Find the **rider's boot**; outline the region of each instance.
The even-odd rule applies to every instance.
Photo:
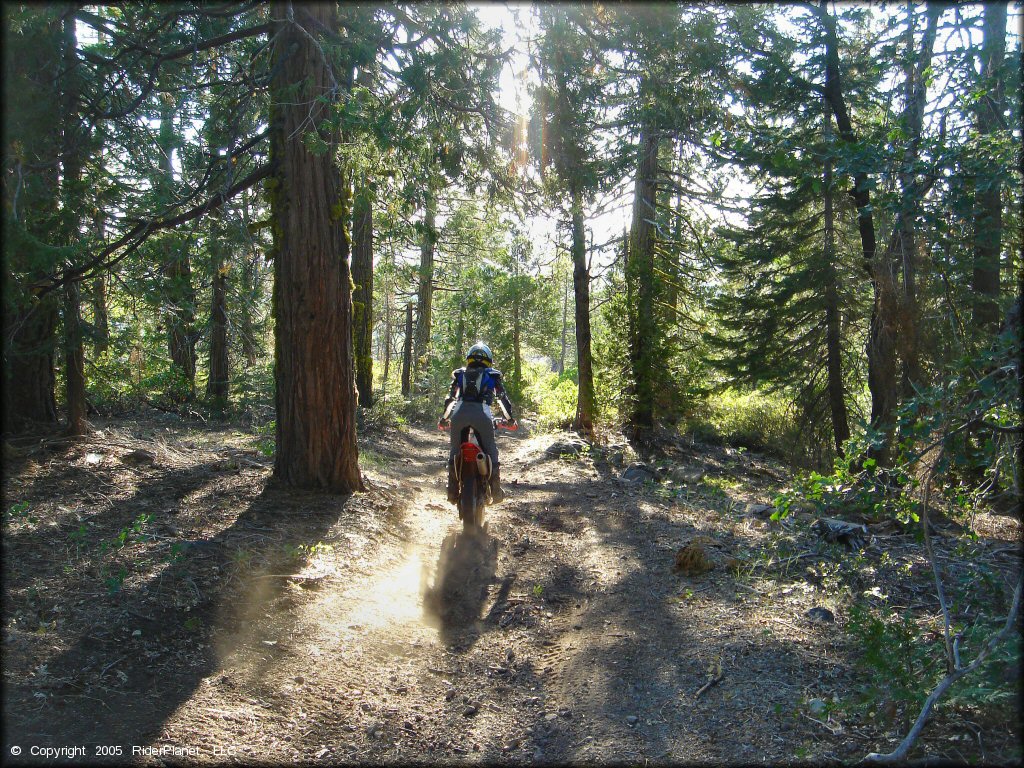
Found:
[[[491,503],[494,504],[500,503],[505,498],[504,493],[500,485],[500,468],[498,464],[493,464],[490,477],[491,497]]]
[[[459,503],[459,495],[458,480],[455,465],[455,460],[451,457],[448,462],[448,470],[447,493],[448,501],[453,504]]]

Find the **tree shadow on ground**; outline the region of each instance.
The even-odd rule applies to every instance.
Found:
[[[824,650],[832,645],[827,629],[798,626],[804,636],[798,643],[775,636],[779,628],[762,623],[762,606],[732,585],[735,578],[720,568],[700,581],[684,579],[672,571],[674,550],[701,532],[690,518],[663,508],[643,490],[619,490],[619,499],[581,497],[579,483],[553,481],[525,486],[549,494],[545,500],[515,509],[513,513],[540,526],[551,546],[581,546],[602,561],[606,581],[600,588],[590,565],[553,567],[535,587],[548,612],[572,619],[544,641],[528,674],[545,703],[532,718],[534,760],[585,764],[594,761],[745,761],[792,758],[794,738],[810,736],[811,726],[797,716],[806,693],[844,661],[842,653]],[[723,664],[725,681],[696,698],[714,664]],[[688,603],[679,597],[689,584],[702,593],[698,601]],[[508,761],[498,744],[484,753],[485,760]],[[568,707],[568,714],[552,719],[555,708]]]
[[[64,650],[45,660],[45,676],[4,687],[4,754],[15,744],[57,748],[69,744],[85,744],[87,758],[96,758],[92,750],[99,745],[123,745],[122,762],[133,761],[132,748],[157,741],[168,718],[192,696],[203,680],[217,670],[220,659],[234,647],[249,641],[251,622],[306,564],[305,547],[329,537],[330,529],[344,519],[353,524],[366,512],[350,510],[352,497],[299,492],[267,484],[242,512],[214,535],[183,551],[146,580],[125,585],[117,594],[95,600],[94,625],[63,641]],[[114,503],[105,514],[116,520],[133,518],[139,498],[154,493],[151,483],[127,499]],[[209,476],[199,466],[180,471],[175,481],[197,490]],[[241,539],[247,542],[246,552],[253,567],[241,570],[232,558]],[[195,745],[208,760],[213,745]],[[17,549],[7,548],[7,556],[19,556]],[[26,749],[23,760],[33,763]]]
[[[34,500],[42,496],[47,500],[58,498],[66,509],[59,519],[46,519],[46,529],[24,529],[13,532],[5,531],[5,544],[10,548],[31,547],[44,540],[50,543],[67,540],[83,523],[90,529],[89,536],[93,538],[130,524],[143,512],[153,514],[154,523],[161,524],[180,522],[179,513],[189,511],[178,506],[188,497],[224,475],[215,471],[216,461],[181,468],[133,470],[137,475],[138,490],[122,499],[112,499],[107,495],[115,483],[97,475],[96,471],[74,466],[64,466],[59,471],[59,486],[55,488],[52,473],[44,473],[21,485],[18,492],[21,498]],[[104,500],[103,509],[96,510],[98,498]]]

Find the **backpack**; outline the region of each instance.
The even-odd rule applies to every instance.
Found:
[[[475,367],[473,368],[466,368],[463,373],[463,387],[462,400],[479,402],[484,399],[485,379],[488,369],[485,367]]]

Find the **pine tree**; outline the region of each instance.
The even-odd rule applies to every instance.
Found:
[[[57,296],[39,290],[48,275],[61,267],[65,252],[48,244],[57,226],[59,132],[61,124],[58,79],[62,66],[61,56],[63,27],[58,8],[47,6],[25,6],[5,19],[4,80],[9,86],[5,115],[5,156],[14,173],[4,176],[4,193],[11,206],[5,209],[4,300],[4,429],[17,429],[37,423],[54,425],[57,421],[54,361],[58,307]]]
[[[340,133],[328,107],[345,89],[343,55],[328,36],[337,30],[337,11],[329,6],[293,6],[294,20],[280,20],[275,35],[275,82],[272,97],[272,151],[276,169],[272,184],[272,210],[275,221],[274,263],[275,359],[277,425],[274,476],[290,486],[322,488],[338,492],[362,490],[355,430],[354,358],[352,348],[352,310],[346,226],[349,201],[335,158]]]
[[[571,224],[570,245],[573,267],[574,314],[577,358],[578,396],[573,428],[593,439],[597,407],[594,384],[590,297],[590,277],[586,247],[585,206],[595,196],[603,169],[593,138],[602,106],[602,79],[597,74],[602,53],[589,42],[585,29],[593,23],[590,8],[547,5],[540,8],[540,19],[544,32],[539,60],[542,82],[535,95],[539,108],[536,122],[545,127],[534,131],[535,151],[543,171],[550,161],[557,173],[558,183],[548,184],[554,196],[568,201],[562,207]]]
[[[1002,232],[1002,207],[1000,174],[996,163],[987,163],[976,183],[977,199],[974,217],[975,240],[972,285],[976,295],[972,319],[978,329],[992,335],[998,328],[1000,319],[1000,256]],[[1007,16],[1007,6],[1002,3],[991,3],[984,6],[983,15],[982,66],[980,87],[985,95],[979,100],[976,112],[977,130],[982,137],[991,137],[1002,123],[1004,104],[1003,66],[1005,55]]]

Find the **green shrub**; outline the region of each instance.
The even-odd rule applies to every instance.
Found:
[[[104,410],[119,412],[137,408],[143,402],[145,393],[140,381],[143,371],[132,361],[137,362],[140,355],[132,351],[119,351],[127,348],[112,343],[107,351],[90,358],[90,364],[87,373],[87,396],[94,405]]]
[[[275,402],[275,384],[273,360],[267,360],[254,366],[239,366],[237,371],[233,371],[230,381],[230,397],[235,410],[240,414],[257,415],[267,415],[273,412]]]
[[[807,460],[808,452],[795,416],[785,399],[778,395],[755,392],[743,393],[730,389],[708,398],[702,405],[697,407],[684,426],[699,439],[772,452],[794,463],[804,464]]]
[[[265,424],[255,427],[254,432],[257,438],[256,443],[257,449],[265,456],[269,458],[273,458],[276,450],[276,420],[271,420]]]
[[[869,715],[877,714],[884,703],[892,703],[908,720],[916,716],[927,697],[946,673],[944,643],[940,632],[924,628],[909,614],[899,614],[892,610],[856,603],[851,607],[848,631],[859,651],[856,663],[862,674],[851,702],[853,710]],[[1013,704],[1016,699],[1021,650],[1019,639],[1012,639],[1000,646],[978,671],[955,684],[942,700],[942,708],[972,709],[980,719],[998,723],[1013,717]],[[997,621],[981,620],[966,626],[954,623],[953,632],[962,632],[963,664],[968,665],[972,657],[1001,626]]]
[[[542,364],[531,364],[526,367],[524,379],[526,377],[525,400],[536,409],[538,427],[545,429],[564,429],[570,427],[576,413],[578,394],[578,387],[575,369],[568,369],[560,375],[550,371]]]
[[[181,370],[174,368],[165,368],[155,371],[143,379],[140,385],[141,391],[150,393],[154,400],[170,404],[181,403],[189,399],[190,389],[187,378]]]
[[[408,421],[406,413],[407,401],[395,396],[385,399],[378,396],[370,408],[357,408],[357,428],[361,433],[366,432],[382,431],[388,428],[404,426]]]
[[[869,710],[874,705],[887,700],[914,710],[918,710],[943,671],[939,663],[944,655],[941,639],[921,632],[911,615],[900,615],[891,610],[874,609],[862,603],[851,606],[848,630],[858,649],[857,664],[864,673],[854,699],[857,704]]]
[[[825,475],[815,471],[797,479],[794,488],[781,494],[774,502],[780,517],[788,514],[794,502],[809,501],[821,515],[862,516],[872,520],[881,520],[893,517],[905,523],[919,520],[920,503],[912,493],[918,486],[918,481],[901,469],[879,469],[875,459],[867,459],[860,463],[836,459],[832,473]]]

